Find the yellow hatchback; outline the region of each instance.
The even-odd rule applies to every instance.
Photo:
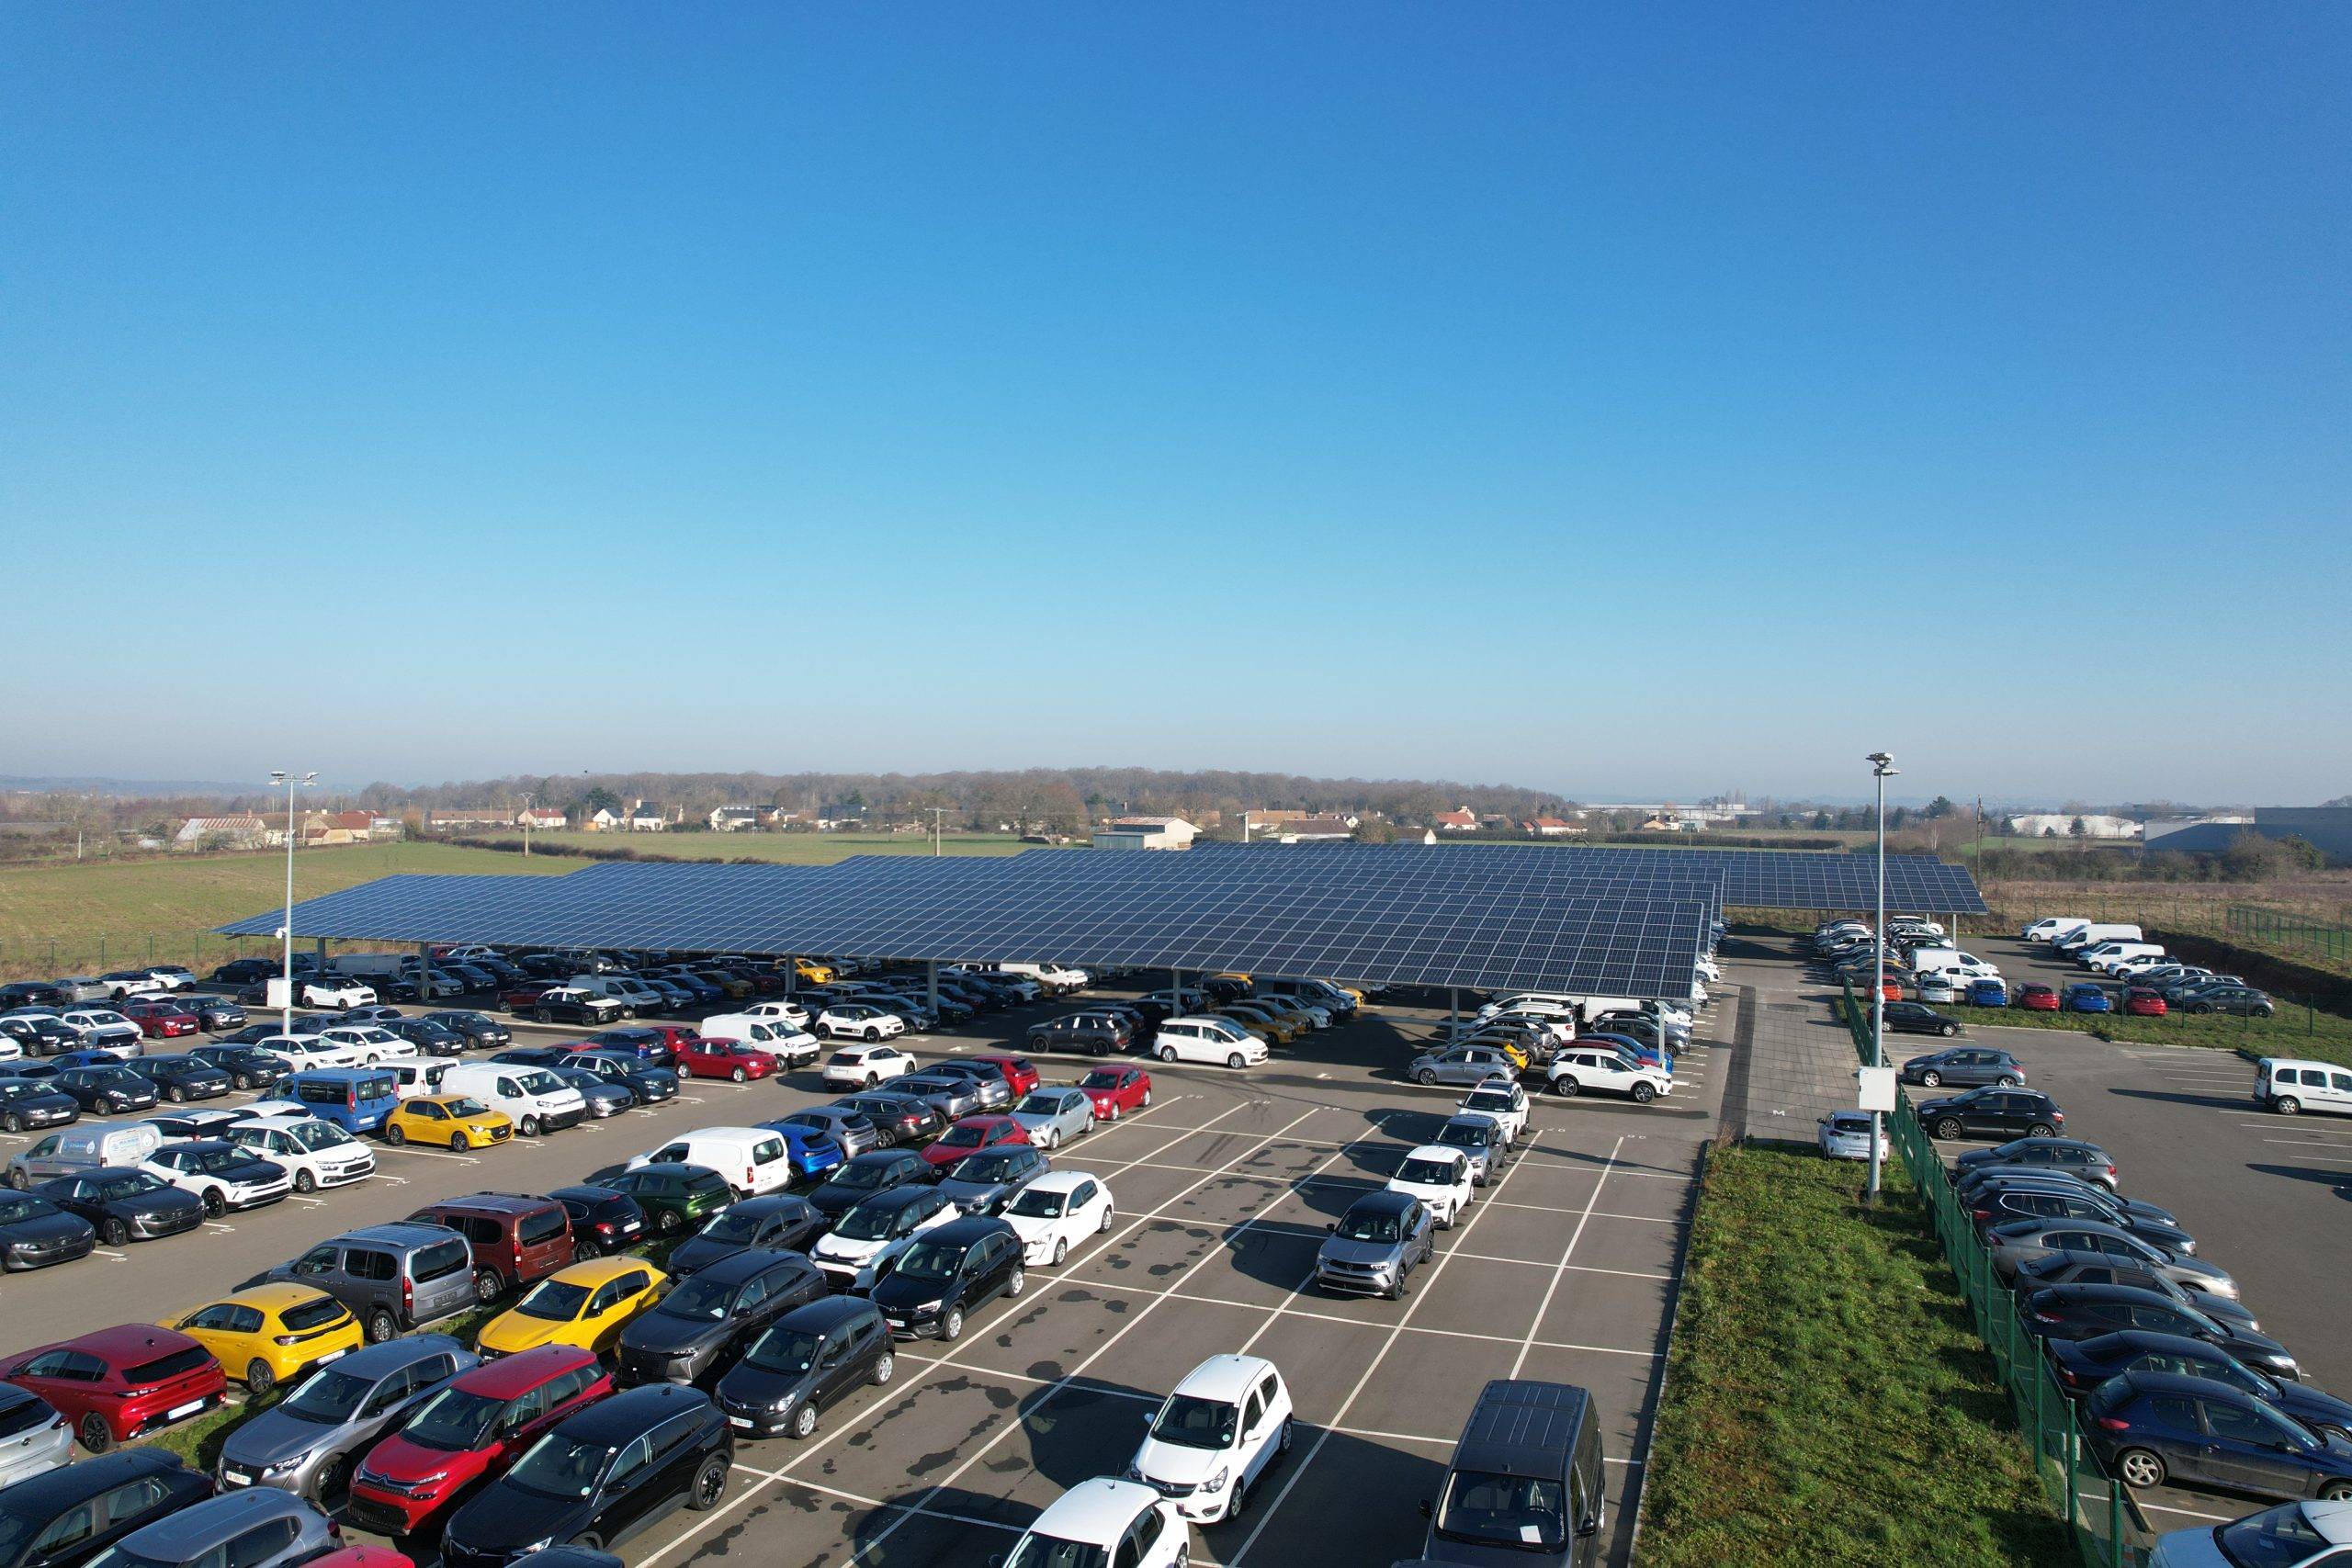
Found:
[[[197,1340],[215,1356],[230,1377],[242,1379],[253,1394],[259,1394],[363,1347],[367,1340],[362,1324],[335,1298],[315,1288],[292,1282],[273,1282],[233,1293],[162,1324]]]
[[[663,1272],[637,1258],[616,1257],[575,1263],[537,1282],[514,1308],[488,1323],[479,1336],[478,1349],[484,1357],[511,1355],[548,1345],[564,1345],[601,1353],[611,1349],[628,1323],[658,1300],[668,1281]]]
[[[388,1117],[380,1133],[385,1141],[395,1145],[414,1142],[440,1145],[458,1152],[511,1140],[514,1125],[508,1116],[470,1097],[460,1095],[431,1095],[402,1100]]]

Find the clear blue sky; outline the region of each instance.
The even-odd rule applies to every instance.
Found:
[[[288,764],[352,783],[600,768],[917,768],[1110,762],[1510,780],[1600,798],[1707,791],[1862,793],[1866,750],[1891,748],[1921,794],[2307,801],[2352,789],[2352,9],[2338,6],[9,6],[0,12],[0,514],[11,581],[0,681],[10,773],[241,778]]]

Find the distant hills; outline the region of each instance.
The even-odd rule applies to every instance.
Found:
[[[232,796],[253,794],[262,787],[254,781],[234,784],[216,781],[137,780],[99,777],[56,777],[0,775],[0,792],[44,793],[69,792],[136,798],[197,795]]]

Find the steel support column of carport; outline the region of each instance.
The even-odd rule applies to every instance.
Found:
[[[418,976],[416,985],[418,1003],[424,1008],[431,1009],[434,999],[431,987],[432,961],[432,944],[428,942],[418,942],[417,947]]]
[[[939,997],[938,983],[938,964],[936,960],[927,960],[925,964],[927,996],[927,1005],[934,1021],[938,1016]]]

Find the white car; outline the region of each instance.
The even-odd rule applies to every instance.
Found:
[[[904,1020],[870,1004],[845,1002],[826,1009],[815,1019],[815,1032],[823,1038],[850,1037],[873,1042],[895,1038],[903,1033],[906,1028]]]
[[[861,1089],[915,1071],[919,1064],[913,1055],[893,1045],[865,1044],[848,1047],[834,1053],[822,1068],[822,1078],[827,1088]]]
[[[191,970],[183,965],[159,965],[147,968],[144,972],[153,979],[166,991],[183,988],[193,985],[197,977]]]
[[[862,1292],[871,1289],[880,1271],[918,1236],[963,1217],[963,1211],[936,1189],[919,1187],[887,1190],[852,1206],[829,1231],[809,1248],[808,1255],[836,1292]]]
[[[0,1035],[0,1062],[18,1061],[24,1057],[24,1049],[21,1043],[12,1036]]]
[[[1273,1364],[1255,1356],[1223,1354],[1212,1357],[1185,1376],[1154,1415],[1142,1443],[1126,1471],[1126,1478],[1172,1496],[1182,1518],[1206,1524],[1239,1514],[1249,1490],[1291,1444],[1292,1401]]]
[[[746,1015],[767,1019],[779,1019],[798,1030],[808,1030],[813,1018],[805,1006],[791,1000],[767,1000],[752,1004],[738,1010]]]
[[[435,953],[435,961],[463,964],[484,958],[497,960],[503,958],[497,949],[480,944],[468,944],[439,951]]]
[[[1547,1084],[1554,1092],[1569,1097],[1588,1089],[1621,1094],[1645,1104],[1671,1093],[1671,1077],[1666,1071],[1645,1066],[1624,1052],[1600,1042],[1566,1048],[1556,1055],[1547,1069]]]
[[[1490,1001],[1480,1007],[1477,1017],[1487,1020],[1506,1013],[1518,1013],[1566,1018],[1573,1023],[1578,1011],[1574,998],[1556,993],[1521,993]]]
[[[1507,1144],[1515,1145],[1525,1135],[1529,1119],[1529,1103],[1524,1090],[1517,1082],[1498,1077],[1474,1087],[1457,1102],[1456,1112],[1475,1112],[1490,1116],[1504,1129]]]
[[[271,1115],[244,1122],[230,1130],[230,1140],[289,1170],[296,1191],[306,1192],[363,1179],[372,1174],[376,1165],[370,1149],[350,1134],[329,1122],[300,1115]]]
[[[264,1037],[255,1043],[256,1048],[270,1053],[287,1063],[290,1071],[365,1066],[365,1058],[356,1045],[333,1041],[317,1034],[281,1034]]]
[[[1817,1123],[1816,1139],[1821,1153],[1827,1157],[1866,1162],[1870,1156],[1871,1127],[1871,1119],[1869,1113],[1858,1111],[1839,1111],[1824,1115]],[[1883,1129],[1878,1137],[1880,1156],[1883,1159],[1890,1154],[1891,1145]]]
[[[1160,1025],[1152,1041],[1152,1053],[1164,1064],[1181,1060],[1217,1064],[1233,1069],[1265,1062],[1269,1054],[1265,1042],[1227,1019],[1213,1016],[1170,1018]]]
[[[248,1173],[254,1156],[251,1151],[228,1149],[200,1142],[166,1143],[139,1167],[147,1174],[201,1199],[209,1215],[254,1207],[285,1197],[292,1189],[292,1176],[281,1166],[276,1175],[257,1177]]]
[[[344,1045],[357,1052],[357,1065],[373,1066],[387,1059],[402,1058],[413,1059],[418,1055],[415,1043],[379,1026],[351,1024],[330,1026],[320,1030],[320,1038],[333,1043]]]
[[[1020,1190],[1001,1215],[1022,1238],[1026,1266],[1060,1265],[1069,1250],[1089,1236],[1109,1230],[1115,1212],[1112,1193],[1102,1179],[1083,1171],[1057,1169],[1040,1176]]]
[[[999,1568],[1072,1568],[1076,1565],[1117,1563],[1117,1568],[1177,1568],[1189,1561],[1189,1529],[1177,1506],[1146,1484],[1099,1476],[1069,1488],[1033,1521],[1007,1555],[998,1560]]]
[[[1470,1160],[1461,1149],[1442,1145],[1419,1145],[1408,1151],[1387,1184],[1387,1190],[1419,1199],[1430,1210],[1439,1228],[1451,1229],[1469,1204],[1475,1182]]]
[[[130,1055],[141,1055],[143,1036],[140,1027],[118,1012],[107,1008],[69,1009],[58,1015],[62,1023],[77,1034],[82,1046],[108,1049]]]
[[[297,999],[301,1005],[343,1009],[376,1004],[379,998],[373,988],[345,976],[327,975],[298,978],[296,983]]]

